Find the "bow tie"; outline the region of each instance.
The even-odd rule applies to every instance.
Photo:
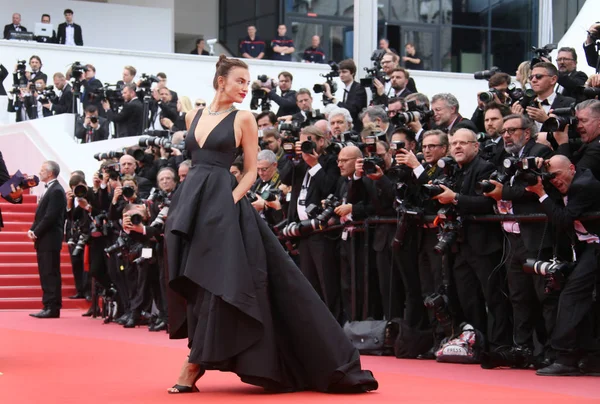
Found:
[[[73,27],[73,24],[67,24],[67,27]]]
[[[45,186],[46,190],[49,186],[49,184],[46,184]]]
[[[540,101],[541,106],[542,105],[545,105],[550,106],[550,105],[547,99],[546,100]]]

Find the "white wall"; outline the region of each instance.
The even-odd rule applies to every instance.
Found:
[[[70,7],[74,12],[74,22],[82,26],[83,38],[85,47],[111,48],[165,52],[172,52],[174,48],[173,19],[173,8],[157,8],[78,1],[56,0],[51,1],[43,0],[21,0],[17,2],[8,0],[0,0],[0,22],[2,26],[11,22],[12,13],[17,12],[22,15],[22,24],[30,31],[34,31],[36,22],[40,22],[42,13],[50,14],[56,31],[58,24],[64,22],[63,10]],[[0,55],[4,60],[4,55]]]
[[[39,55],[44,63],[43,71],[50,76],[57,71],[65,72],[74,61],[93,64],[97,70],[97,78],[104,82],[114,83],[121,78],[123,66],[134,65],[139,73],[155,74],[161,70],[168,75],[168,86],[182,95],[190,97],[192,101],[196,98],[203,98],[210,102],[214,94],[212,83],[217,57],[113,50],[103,49],[73,48],[56,45],[29,43],[15,43],[11,41],[0,41],[0,62],[4,61],[10,70],[16,60],[26,58],[33,54]],[[439,92],[449,92],[456,95],[461,105],[460,110],[464,116],[469,118],[476,107],[476,93],[487,89],[487,82],[483,80],[474,80],[471,74],[436,72],[416,72],[410,72],[415,79],[419,91],[430,97]],[[272,77],[277,77],[278,73],[284,70],[290,71],[294,77],[293,89],[298,89],[303,87],[311,89],[315,83],[323,83],[324,79],[318,75],[328,71],[328,66],[300,63],[250,60],[249,63],[251,79],[255,79],[260,74],[266,74]],[[315,95],[314,108],[322,108],[321,95]],[[250,95],[240,107],[249,109]],[[338,99],[342,98],[343,85],[338,85]],[[9,89],[11,83],[10,77],[4,81],[5,88]],[[7,123],[2,121],[0,116],[0,123]]]

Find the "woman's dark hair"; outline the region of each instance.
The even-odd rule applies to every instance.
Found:
[[[220,76],[227,77],[231,69],[237,67],[248,69],[248,65],[240,59],[228,58],[225,54],[221,54],[216,64],[216,70],[213,82],[213,86],[215,90],[218,90],[218,77]]]

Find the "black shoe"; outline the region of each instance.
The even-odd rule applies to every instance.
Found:
[[[86,311],[86,312],[81,315],[84,317],[90,317],[94,315],[94,313],[93,306]],[[100,308],[96,308],[95,314],[96,316],[100,316],[101,314]]]
[[[167,325],[164,321],[160,320],[153,324],[149,327],[149,331],[156,332],[160,331],[165,330],[167,329]]]
[[[597,355],[593,356],[590,355],[585,357],[579,361],[578,366],[581,372],[586,375],[595,376],[600,376],[600,356]]]
[[[579,368],[580,367],[576,367],[562,364],[555,362],[555,363],[547,367],[540,369],[536,371],[536,375],[543,376],[581,376],[582,374]]]
[[[123,326],[125,328],[134,328],[137,326],[135,325],[140,325],[140,315],[133,311]]]
[[[434,360],[436,359],[434,346],[426,352],[417,356],[417,359],[430,360]]]
[[[60,318],[60,310],[57,309],[53,310],[49,309],[45,309],[37,313],[31,314],[29,315],[36,318]]]
[[[74,295],[69,297],[69,299],[85,299],[85,295],[80,293],[78,293]]]
[[[117,319],[115,321],[117,324],[122,325],[126,324],[128,320],[130,317],[130,313],[125,313]]]

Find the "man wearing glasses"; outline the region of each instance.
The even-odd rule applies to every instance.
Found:
[[[484,333],[490,350],[506,345],[512,345],[512,334],[510,318],[510,310],[503,286],[505,278],[504,270],[497,267],[502,255],[503,239],[498,223],[467,222],[463,222],[461,236],[456,244],[458,248],[453,268],[453,274],[459,300],[466,321],[476,329]],[[494,214],[495,199],[475,193],[476,182],[489,179],[495,168],[493,164],[485,161],[478,155],[479,147],[475,132],[465,128],[459,128],[449,137],[450,153],[460,167],[455,179],[454,190],[440,184],[444,192],[432,198],[444,205],[453,204],[460,217],[476,214]]]
[[[538,339],[545,348],[536,362],[537,367],[550,365],[553,355],[549,352],[549,342],[546,338],[551,335],[555,325],[558,300],[557,294],[544,294],[545,282],[544,277],[525,273],[521,268],[526,259],[536,257],[540,260],[550,260],[553,256],[553,248],[556,231],[546,223],[503,221],[502,225],[506,238],[510,244],[506,265],[510,301],[513,309],[513,350],[518,350],[533,359],[534,344],[533,335],[536,324],[540,324],[542,319],[545,326],[545,335],[538,335]],[[532,119],[525,115],[513,115],[504,116],[502,128],[499,132],[504,140],[504,148],[509,156],[520,159],[528,157],[539,157],[546,160],[552,156],[552,150],[548,147],[536,142],[537,128]],[[483,194],[496,200],[498,213],[523,215],[544,213],[543,208],[533,193],[526,191],[527,183],[517,176],[504,184],[491,180],[495,187],[493,191]],[[555,192],[552,196],[554,200],[560,201],[560,195]]]
[[[535,100],[525,109],[518,103],[513,104],[511,109],[513,114],[526,114],[538,123],[538,129],[541,128],[541,124],[548,119],[550,110],[569,107],[576,99],[553,92],[558,79],[558,70],[553,64],[546,62],[541,62],[534,65],[530,77],[531,86],[537,96]]]
[[[558,55],[556,60],[559,72],[558,81],[558,85],[556,89],[556,93],[569,97],[576,98],[576,90],[580,87],[584,86],[588,78],[588,77],[584,72],[576,70],[577,66],[577,54],[574,48],[568,47],[563,47],[558,50]]]

